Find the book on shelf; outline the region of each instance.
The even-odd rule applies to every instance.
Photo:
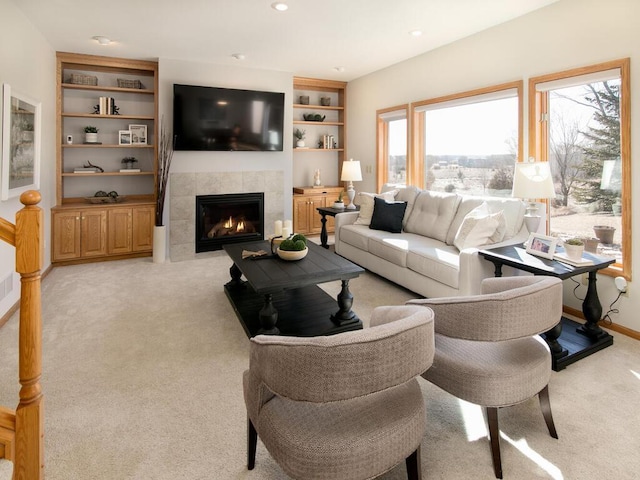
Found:
[[[141,169],[137,168],[133,168],[129,169],[120,169],[119,172],[129,173],[140,172],[141,172]]]
[[[593,265],[593,261],[585,258],[582,258],[578,260],[568,257],[565,252],[559,252],[554,255],[554,259],[567,264],[574,266],[582,266]]]

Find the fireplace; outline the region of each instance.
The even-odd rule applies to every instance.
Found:
[[[196,253],[209,251],[220,250],[224,244],[264,240],[264,193],[259,193],[243,193],[216,195],[196,196]]]

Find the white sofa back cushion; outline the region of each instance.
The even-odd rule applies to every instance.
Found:
[[[421,190],[417,187],[413,186],[407,186],[403,187],[392,184],[384,184],[381,190],[382,193],[397,190],[398,192],[394,199],[397,201],[407,202],[407,207],[402,221],[403,228],[405,228],[417,196]]]
[[[435,192],[427,190],[422,190],[418,194],[406,224],[405,231],[410,233],[414,233],[445,242],[449,230],[461,200],[460,196],[456,194],[440,192]]]
[[[526,206],[522,200],[514,198],[463,196],[455,216],[446,235],[446,244],[453,245],[455,237],[466,215],[470,213],[473,209],[486,202],[488,209],[490,213],[496,213],[503,210],[506,224],[505,234],[503,240],[508,240],[517,234],[522,228]]]

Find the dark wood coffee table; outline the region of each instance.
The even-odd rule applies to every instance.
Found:
[[[333,334],[362,328],[362,322],[352,310],[353,297],[348,288],[349,279],[358,277],[365,270],[351,262],[311,242],[307,243],[309,250],[306,257],[297,261],[286,261],[274,256],[242,259],[242,250],[256,251],[261,250],[270,251],[270,243],[265,241],[222,246],[233,262],[230,268],[231,281],[223,287],[248,337],[260,334],[276,334],[299,336],[316,336]],[[336,300],[321,289],[318,284],[336,280],[342,280],[342,288]]]
[[[583,258],[593,261],[592,265],[574,266],[555,260],[547,259],[529,254],[523,245],[511,245],[491,249],[481,250],[477,253],[494,264],[496,277],[502,276],[502,266],[506,265],[538,275],[554,276],[563,280],[584,273],[588,273],[588,286],[586,295],[583,301],[582,309],[586,322],[583,326],[563,316],[555,327],[543,335],[549,346],[552,353],[552,369],[558,371],[583,358],[613,344],[613,337],[607,332],[600,328],[598,324],[602,314],[602,307],[598,297],[596,285],[596,274],[598,270],[605,268],[614,262],[614,259],[584,252]]]

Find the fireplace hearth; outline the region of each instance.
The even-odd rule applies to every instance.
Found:
[[[264,240],[264,193],[258,193],[244,193],[196,196],[196,253],[219,250],[226,244]]]

